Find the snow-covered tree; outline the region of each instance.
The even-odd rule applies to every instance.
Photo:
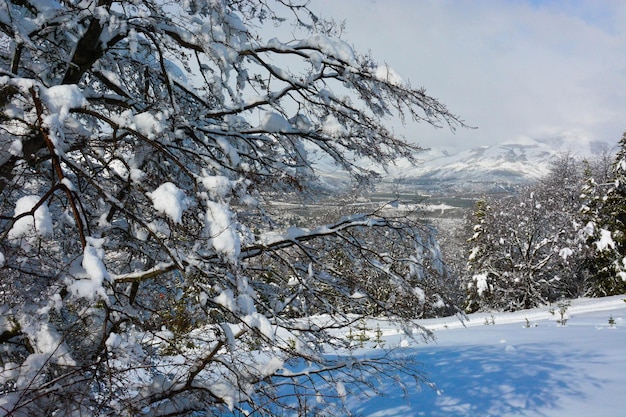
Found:
[[[317,187],[314,159],[328,157],[362,183],[374,175],[360,161],[388,164],[398,157],[412,158],[418,147],[387,130],[384,122],[394,116],[450,127],[463,124],[440,103],[334,35],[334,25],[312,14],[303,2],[242,0],[124,1],[23,1],[0,3],[0,228],[0,409],[3,415],[183,415],[201,411],[210,416],[224,410],[273,414],[292,408],[303,414],[330,409],[336,402],[323,397],[333,385],[340,400],[359,383],[369,385],[388,357],[361,359],[325,353],[343,342],[333,331],[355,320],[365,298],[396,319],[409,316],[405,305],[425,302],[414,277],[438,266],[423,268],[423,259],[436,263],[429,229],[381,211],[351,215],[326,224],[286,229],[271,204],[279,196],[307,193]],[[348,281],[339,269],[344,261],[365,277],[374,274],[393,283],[406,302],[379,299],[372,286]],[[294,21],[300,39],[264,39],[260,27]],[[361,238],[363,230],[375,232],[403,250],[380,253],[376,239]],[[305,318],[311,311],[327,314],[322,322]],[[342,246],[345,260],[331,257]]]
[[[473,216],[471,236],[468,241],[468,272],[466,309],[470,311],[481,309],[495,309],[513,310],[528,308],[566,296],[577,296],[580,286],[572,280],[577,276],[573,272],[579,265],[576,259],[578,252],[577,224],[576,220],[579,204],[580,175],[579,164],[567,155],[554,161],[550,174],[536,184],[526,187],[513,196],[478,201]]]
[[[626,132],[619,143],[619,148],[608,174],[603,170],[594,170],[590,168],[586,170],[586,178],[582,193],[583,200],[581,228],[580,232],[587,245],[587,281],[586,288],[589,295],[600,296],[626,293]]]

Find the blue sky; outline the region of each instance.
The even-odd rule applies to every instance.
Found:
[[[361,52],[369,51],[381,62],[385,62],[416,87],[425,87],[428,93],[442,101],[477,130],[460,130],[453,134],[448,129],[434,130],[430,126],[410,125],[401,129],[405,136],[426,147],[462,148],[564,136],[576,141],[599,140],[615,144],[626,129],[626,24],[626,1],[533,1],[389,0],[311,0],[310,7],[324,16],[345,21],[346,27],[343,38]]]

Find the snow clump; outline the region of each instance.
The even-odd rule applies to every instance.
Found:
[[[219,176],[205,175],[201,180],[203,185],[208,191],[210,196],[214,199],[222,200],[226,198],[228,194],[232,192],[233,186],[233,182],[224,176]]]
[[[565,261],[567,261],[567,259],[570,255],[571,257],[573,253],[572,249],[565,247],[567,248],[562,248],[559,252],[559,256]]]
[[[17,220],[7,235],[9,239],[16,239],[34,234],[41,236],[46,236],[52,234],[53,228],[52,219],[48,207],[46,203],[42,203],[35,211],[32,215],[27,215]],[[34,195],[28,195],[17,200],[14,211],[14,218],[25,213],[31,212],[36,205],[40,203],[41,197]]]
[[[612,238],[611,233],[611,232],[605,229],[601,229],[600,232],[600,239],[594,243],[597,247],[597,250],[601,252],[607,249],[608,248],[614,249],[615,248],[615,244]]]
[[[236,225],[231,217],[232,215],[227,205],[211,201],[207,201],[208,208],[205,219],[208,231],[210,235],[212,244],[216,251],[225,255],[234,263],[239,254],[241,245],[239,237],[236,231]]]
[[[394,70],[390,67],[386,65],[376,67],[375,74],[376,78],[380,80],[388,83],[394,86],[405,87],[406,83],[402,77]]]
[[[331,56],[350,65],[356,65],[357,62],[354,50],[350,45],[341,39],[333,38],[320,34],[316,34],[311,36],[307,39],[300,42],[295,48],[312,48],[320,51],[326,55]]]
[[[68,117],[70,108],[79,108],[85,106],[87,102],[80,89],[77,85],[73,84],[71,85],[57,85],[43,90],[42,97],[49,108],[50,112],[54,114],[47,122],[51,124],[55,121],[63,121]]]
[[[473,281],[475,284],[478,293],[481,297],[484,292],[489,290],[489,287],[487,279],[487,274],[478,274],[473,277]]]
[[[89,299],[95,299],[97,295],[106,299],[106,293],[103,287],[105,281],[110,280],[110,276],[103,262],[104,254],[104,250],[102,247],[104,243],[104,239],[97,239],[88,237],[84,251],[81,265],[82,269],[76,275],[77,279],[68,285],[69,292],[79,297]]]
[[[147,194],[151,199],[156,210],[168,216],[176,223],[181,223],[183,211],[187,209],[189,205],[187,198],[183,191],[174,184],[170,182],[166,182],[152,192],[148,192]]]
[[[281,115],[275,112],[267,112],[261,124],[261,128],[267,132],[271,133],[288,132],[293,130],[289,122]]]
[[[8,151],[11,155],[19,157],[23,156],[23,146],[21,141],[19,140],[14,140],[10,145]]]
[[[334,138],[338,138],[347,135],[348,133],[347,129],[345,128],[337,118],[332,115],[326,116],[322,130],[327,134]]]
[[[136,130],[140,133],[144,135],[149,138],[153,138],[164,131],[163,122],[162,120],[163,116],[161,112],[156,116],[148,112],[144,112],[137,114],[133,117],[133,121],[132,125],[136,128]]]

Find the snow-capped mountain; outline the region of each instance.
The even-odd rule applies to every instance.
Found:
[[[509,190],[514,187],[535,181],[548,173],[552,162],[557,156],[568,154],[577,158],[587,157],[609,150],[615,145],[604,142],[587,140],[573,136],[563,136],[554,138],[538,140],[527,138],[516,142],[489,146],[482,146],[456,151],[452,149],[437,149],[426,151],[418,156],[419,160],[418,164],[412,164],[403,158],[383,171],[374,167],[380,172],[383,178],[381,189],[387,188],[391,182],[413,191],[423,191],[429,193],[484,192]],[[344,186],[348,180],[345,173],[328,161],[318,161],[316,165],[320,171],[323,182],[332,188]]]
[[[482,146],[453,153],[448,150],[431,150],[421,155],[421,163],[411,165],[407,160],[398,161],[395,166],[390,167],[385,179],[411,185],[429,191],[496,191],[531,182],[540,178],[549,172],[551,162],[556,157],[567,153],[576,157],[584,157],[599,153],[610,148],[609,144],[602,142],[576,140],[565,138],[556,138],[545,140],[526,140],[520,143],[513,143],[490,146]]]

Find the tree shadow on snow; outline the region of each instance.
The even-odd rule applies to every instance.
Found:
[[[578,353],[556,354],[555,349],[539,344],[525,344],[514,347],[506,345],[459,347],[430,347],[419,349],[417,357],[430,380],[436,384],[437,390],[413,385],[407,399],[401,390],[390,384],[381,388],[386,395],[359,402],[352,410],[356,415],[365,417],[400,416],[406,417],[425,416],[467,417],[512,416],[550,416],[550,410],[558,410],[559,404],[572,398],[584,399],[585,391],[590,385],[601,386],[601,382],[585,374],[584,367],[577,367],[576,363],[593,361],[588,352]]]

